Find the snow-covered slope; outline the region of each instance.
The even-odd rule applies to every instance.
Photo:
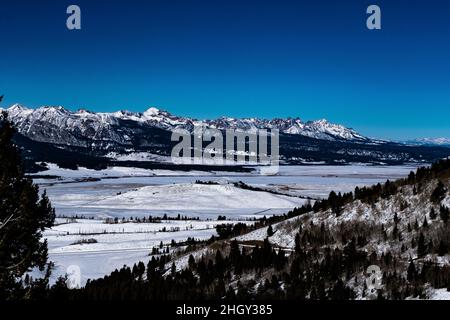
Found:
[[[430,214],[432,207],[439,216],[439,205],[450,207],[450,193],[438,204],[432,203],[429,199],[438,182],[434,180],[424,185],[421,193],[415,193],[412,186],[404,186],[399,193],[386,199],[381,198],[374,204],[367,204],[357,200],[346,205],[338,217],[331,210],[321,211],[317,213],[313,212],[277,223],[272,226],[276,233],[268,238],[270,242],[283,248],[294,249],[295,243],[295,236],[298,232],[300,225],[307,229],[312,223],[315,227],[323,224],[332,230],[338,232],[344,226],[349,229],[363,225],[370,226],[374,229],[384,227],[388,235],[392,234],[395,223],[402,234],[404,243],[410,242],[414,232],[408,231],[408,223],[412,228],[417,220],[420,225],[427,219],[429,233],[433,233],[429,230],[442,228],[444,224],[439,217],[432,219]],[[369,241],[365,246],[368,251],[375,251],[380,254],[389,250],[400,255],[406,260],[410,257],[416,257],[416,250],[412,249],[401,253],[401,244],[392,241],[380,242],[380,238],[374,235],[373,242]],[[240,241],[261,241],[267,238],[267,227],[266,227],[235,238]],[[446,180],[445,185],[450,185],[450,180]],[[436,258],[436,255],[430,255],[430,258]],[[394,223],[396,214],[398,222]],[[450,266],[450,261],[445,260]]]
[[[234,286],[237,282],[242,286],[253,289],[256,283],[263,283],[276,275],[281,283],[278,295],[282,296],[284,289],[289,296],[290,289],[296,288],[297,283],[283,278],[283,273],[290,269],[290,276],[309,277],[312,272],[312,287],[316,286],[330,275],[333,283],[334,271],[338,278],[352,293],[351,299],[377,299],[377,294],[388,299],[449,299],[448,272],[450,265],[449,235],[450,225],[448,209],[450,205],[450,161],[443,161],[432,166],[430,170],[421,168],[407,179],[388,183],[371,188],[369,193],[360,189],[355,193],[356,199],[350,200],[336,211],[328,206],[317,209],[283,221],[271,224],[271,233],[268,232],[269,225],[233,238],[224,242],[232,248],[234,243],[248,253],[258,246],[265,246],[266,239],[274,247],[290,257],[291,265],[280,272],[275,269],[268,269],[267,273],[251,270],[241,274],[236,273],[226,285]],[[371,285],[368,281],[369,266],[380,270],[379,276],[381,280],[376,290],[369,291]],[[208,257],[197,258],[198,254],[192,254],[197,259],[207,261]],[[226,252],[223,244],[220,252]],[[330,197],[328,205],[334,200]],[[316,299],[308,294],[307,298]],[[212,245],[208,248],[218,247]]]
[[[273,194],[266,192],[258,192],[241,189],[229,184],[211,185],[186,183],[180,184],[157,186],[147,186],[102,200],[94,202],[89,204],[90,207],[105,208],[115,208],[165,210],[180,210],[216,211],[234,209],[252,209],[259,210],[279,208],[285,208],[288,210],[305,203],[304,199]]]

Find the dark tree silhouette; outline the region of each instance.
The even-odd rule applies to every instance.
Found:
[[[270,237],[274,235],[274,231],[273,230],[272,225],[270,225],[267,230],[267,236]]]
[[[15,130],[5,111],[0,117],[0,300],[19,298],[29,298],[32,290],[24,290],[22,283],[18,280],[28,271],[36,266],[42,270],[47,266],[47,242],[41,240],[43,230],[53,225],[55,213],[45,193],[40,198],[37,186],[29,178],[25,177],[19,152],[12,140]],[[45,281],[39,282],[45,285]]]
[[[417,246],[417,254],[419,258],[424,257],[427,253],[428,249],[426,244],[425,242],[425,238],[423,234],[424,233],[420,233]]]

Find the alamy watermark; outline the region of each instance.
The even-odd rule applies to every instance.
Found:
[[[222,165],[257,165],[262,167],[261,172],[264,174],[274,174],[278,173],[279,167],[279,131],[275,129],[270,130],[264,129],[238,130],[230,129],[222,131],[218,129],[201,126],[195,126],[193,130],[181,129],[174,129],[172,132],[171,140],[178,143],[172,148],[171,157],[173,163],[178,164]]]
[[[67,7],[66,13],[69,14],[66,21],[66,25],[67,29],[72,30],[80,30],[81,28],[81,10],[79,6],[77,5],[71,5]]]
[[[69,15],[66,20],[66,25],[67,29],[72,30],[81,30],[81,9],[79,5],[72,4],[67,7],[66,12]],[[370,30],[381,30],[381,8],[377,5],[369,5],[365,13],[370,15],[366,21],[366,27]]]
[[[377,265],[371,265],[367,268],[366,273],[366,286],[369,291],[369,295],[374,295],[377,291],[378,290],[382,288],[382,272],[379,266]]]
[[[367,8],[366,13],[371,15],[366,19],[366,25],[369,30],[380,30],[381,28],[381,10],[379,6],[377,5],[371,5]]]

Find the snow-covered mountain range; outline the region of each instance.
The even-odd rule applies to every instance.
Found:
[[[300,135],[317,139],[333,141],[337,140],[366,141],[370,140],[351,129],[337,124],[333,124],[324,119],[316,121],[303,121],[299,118],[275,119],[270,120],[254,118],[248,118],[240,119],[224,117],[212,120],[200,120],[175,116],[168,112],[152,107],[142,113],[138,113],[126,111],[120,111],[112,113],[95,113],[83,109],[73,112],[61,107],[43,107],[32,109],[16,104],[5,110],[20,132],[30,138],[38,141],[85,146],[87,141],[84,140],[103,141],[108,140],[123,144],[126,144],[133,138],[122,129],[121,122],[126,121],[140,127],[149,127],[169,130],[180,128],[191,130],[196,126],[204,126],[223,130],[228,129],[248,130],[257,129],[278,129],[281,133]]]
[[[430,162],[450,156],[450,148],[442,146],[426,146],[370,139],[349,128],[323,120],[313,121],[303,121],[299,118],[275,119],[270,120],[254,118],[239,119],[226,117],[210,120],[201,120],[176,116],[156,108],[150,108],[142,113],[123,111],[111,113],[97,113],[82,109],[74,112],[61,107],[42,107],[33,109],[17,104],[1,111],[6,111],[17,129],[16,143],[22,148],[25,161],[35,170],[40,170],[34,166],[42,162],[56,163],[63,167],[74,168],[78,166],[93,168],[104,168],[109,165],[128,165],[146,167],[167,162],[174,146],[177,142],[171,140],[172,129],[182,128],[193,132],[194,128],[201,126],[223,130],[228,129],[250,130],[259,129],[278,129],[280,133],[280,161],[287,164],[343,164],[352,162],[386,164],[401,164],[407,162]]]
[[[419,138],[417,139],[404,141],[404,143],[408,144],[415,145],[442,146],[450,146],[450,138],[440,137],[438,138]]]

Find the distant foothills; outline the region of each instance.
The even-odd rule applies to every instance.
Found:
[[[241,130],[264,129],[277,129],[280,133],[280,164],[302,165],[315,164],[340,165],[354,163],[394,165],[408,163],[429,163],[450,156],[449,141],[442,139],[435,141],[430,139],[402,142],[397,142],[374,139],[362,135],[350,128],[331,123],[324,119],[315,121],[303,121],[299,118],[273,119],[244,118],[240,119],[225,117],[212,120],[201,120],[176,116],[168,112],[152,107],[142,113],[122,111],[111,113],[97,113],[82,109],[74,112],[61,107],[45,106],[35,109],[16,104],[6,109],[0,109],[6,112],[18,131],[13,139],[21,149],[27,171],[32,172],[46,170],[45,163],[55,163],[62,167],[75,169],[80,166],[90,168],[101,169],[111,165],[117,165],[147,168],[171,168],[170,153],[176,142],[171,141],[172,130],[177,128],[186,129],[192,132],[197,125],[221,130],[232,129]],[[214,170],[246,170],[238,166],[221,167],[214,166]],[[194,168],[189,166],[177,166],[177,170],[188,170]]]

